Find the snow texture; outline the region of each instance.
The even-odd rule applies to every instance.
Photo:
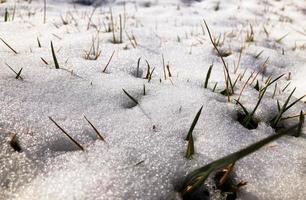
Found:
[[[46,23],[43,23],[43,1],[18,1],[8,0],[0,4],[0,37],[16,50],[17,55],[0,40],[0,199],[30,200],[48,199],[52,200],[139,199],[181,199],[178,191],[186,174],[195,169],[275,133],[268,122],[277,112],[277,98],[282,104],[295,86],[294,99],[306,93],[305,21],[306,5],[304,1],[296,0],[272,1],[255,0],[201,1],[179,1],[175,0],[155,1],[117,1],[96,8],[62,1],[47,1]],[[241,180],[249,182],[238,193],[238,199],[265,199],[304,200],[306,195],[306,138],[304,134],[300,137],[285,136],[237,162],[234,170],[236,182]],[[247,130],[237,120],[237,114],[240,110],[235,101],[250,74],[254,72],[252,80],[257,71],[261,72],[257,77],[261,85],[270,75],[274,78],[284,73],[284,77],[278,82],[275,96],[273,99],[274,84],[268,91],[255,115],[260,121],[257,129]],[[225,87],[222,62],[214,50],[204,26],[203,19],[207,21],[214,37],[219,38],[221,51],[231,53],[225,58],[233,80],[239,75],[246,74],[237,82],[231,102],[227,102],[227,97],[219,94]],[[193,134],[195,143],[195,154],[191,160],[185,158],[187,143],[184,139],[195,115],[202,105],[203,110]],[[245,88],[240,100],[250,111],[256,105],[258,93],[254,88],[256,81]],[[107,31],[111,21],[110,6],[112,10],[116,30],[115,35],[119,38],[119,13],[124,24],[123,44],[112,44],[112,32]],[[97,60],[87,60],[85,51],[90,51],[94,37],[98,41],[101,54]],[[83,153],[47,117],[51,117],[86,149]],[[306,104],[302,101],[284,114],[290,117],[305,109]],[[18,153],[8,144],[15,133],[23,151]],[[105,142],[99,140],[95,132],[85,119],[84,114],[105,137]],[[61,69],[55,69],[50,46],[52,40]],[[208,89],[204,89],[203,85],[208,68],[214,63]],[[146,79],[147,67],[146,59],[154,71],[151,82]],[[241,46],[245,46],[236,74],[233,67],[237,65]],[[16,75],[6,65],[10,66],[17,72],[22,68],[21,76],[24,80],[15,79]],[[164,75],[162,56],[171,73],[171,78],[166,70],[166,81]],[[105,73],[101,73],[114,50],[114,55]],[[136,105],[121,89],[124,89],[140,103]],[[245,42],[247,35],[251,33],[253,28],[254,41]],[[210,199],[223,199],[216,190]],[[5,7],[9,13],[9,21],[4,23]],[[285,125],[296,123],[298,118],[286,120]],[[134,48],[130,39],[134,36],[138,45]],[[137,61],[141,56],[140,68],[137,74]],[[264,69],[261,65],[269,58]],[[11,19],[15,5],[15,17]],[[218,82],[215,92],[211,91]],[[146,95],[142,90],[145,84]]]

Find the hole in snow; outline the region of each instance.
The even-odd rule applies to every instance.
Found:
[[[81,149],[77,147],[73,142],[68,139],[63,137],[60,137],[55,140],[51,142],[49,143],[51,144],[48,144],[49,149],[53,151],[64,152],[73,151],[77,151]]]
[[[255,129],[259,126],[258,125],[259,121],[253,118],[248,121],[246,121],[247,115],[243,113],[239,112],[237,114],[237,121],[246,128],[250,130]]]

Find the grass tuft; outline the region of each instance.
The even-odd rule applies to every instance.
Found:
[[[211,173],[212,173],[229,165],[258,150],[262,147],[269,143],[278,139],[284,136],[292,133],[298,126],[298,124],[296,124],[288,128],[259,141],[255,143],[250,145],[245,148],[214,161],[208,164],[189,173],[185,178],[183,182],[183,185],[180,191],[183,197],[187,197],[190,195],[202,186]]]
[[[249,129],[253,129],[257,128],[257,124],[258,124],[254,117],[255,113],[261,102],[269,86],[285,75],[283,74],[271,81],[271,78],[268,82],[266,86],[259,91],[259,98],[255,106],[252,111],[253,112],[248,112],[244,106],[237,100],[237,104],[241,106],[244,112],[244,114],[238,116],[238,120],[244,127]]]
[[[289,103],[290,100],[292,96],[296,89],[295,87],[288,97],[282,107],[280,106],[279,101],[277,101],[278,109],[278,113],[274,116],[270,122],[271,123],[271,127],[276,128],[277,128],[278,123],[279,123],[282,118],[283,114],[294,105],[304,98],[306,95],[304,95],[296,100],[290,104]]]

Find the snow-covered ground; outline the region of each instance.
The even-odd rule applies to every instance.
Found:
[[[293,88],[297,86],[294,99],[306,94],[306,2],[299,0],[269,1],[261,0],[195,1],[161,0],[121,1],[95,8],[61,1],[47,1],[46,20],[44,24],[44,1],[0,0],[0,36],[12,49],[0,40],[0,199],[40,200],[45,199],[67,200],[122,199],[180,199],[179,190],[187,173],[212,161],[227,155],[276,132],[268,123],[277,112],[277,99],[283,104]],[[234,179],[238,182],[242,180],[248,183],[238,191],[238,199],[306,199],[306,138],[304,134],[300,137],[285,136],[237,162],[234,169]],[[257,78],[261,86],[271,74],[274,79],[281,74],[286,74],[277,82],[276,93],[273,98],[275,84],[269,88],[256,113],[259,123],[256,129],[248,130],[237,121],[237,114],[241,109],[233,100],[239,98],[239,93],[252,73],[253,75],[239,100],[251,111],[258,100],[258,91],[253,88]],[[205,19],[221,51],[227,55],[226,60],[233,82],[239,75],[234,94],[229,99],[219,93],[225,88],[223,64],[210,42],[203,20]],[[203,110],[193,133],[195,152],[192,159],[185,158],[187,143],[184,139],[197,112],[203,105]],[[79,150],[48,117],[52,118],[85,148],[84,152]],[[285,113],[284,117],[293,116],[306,109],[304,99]],[[110,11],[111,6],[116,40],[120,38],[120,14],[122,27],[122,43],[114,45]],[[15,133],[23,152],[17,152],[11,147],[10,142]],[[96,49],[98,42],[101,55],[95,60],[93,55],[87,55],[94,43]],[[213,67],[207,90],[203,86],[208,68],[213,62]],[[56,69],[49,44],[52,40],[60,69]],[[99,140],[92,126],[85,120],[84,114],[104,137],[106,142]],[[210,189],[212,200],[225,198],[216,190]],[[147,61],[150,65],[150,72],[154,69],[151,80],[144,79],[147,73]],[[286,119],[286,125],[295,124],[299,118]],[[138,101],[138,106],[124,93],[122,88]],[[18,73],[21,69],[22,81],[7,65]],[[4,22],[6,7],[8,12],[8,21]],[[138,71],[137,59],[141,57]],[[106,71],[102,72],[109,61]],[[244,48],[240,56],[240,47]],[[216,90],[212,91],[217,82]]]

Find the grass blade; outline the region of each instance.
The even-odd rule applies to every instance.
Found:
[[[137,100],[129,94],[126,90],[122,89],[125,94],[135,103],[138,105],[139,104]]]
[[[58,69],[60,68],[57,60],[53,45],[52,41],[51,40],[51,48],[53,60],[54,60],[55,68]]]
[[[42,47],[40,41],[38,37],[37,38],[38,47],[41,48]]]
[[[188,144],[187,149],[185,157],[188,159],[191,159],[193,154],[194,154],[194,143],[192,133],[188,141]]]
[[[102,72],[105,73],[105,72],[111,61],[114,55],[115,51],[114,50],[109,60],[108,61],[108,62]]]
[[[272,121],[271,125],[274,129],[275,128],[281,119],[281,118],[283,114],[286,110],[288,104],[292,96],[296,89],[295,87],[292,92],[290,94],[281,108],[280,109],[279,101],[278,104],[278,108],[279,112],[278,113],[271,121]]]
[[[189,141],[192,136],[193,131],[196,125],[201,114],[201,112],[203,107],[203,105],[197,113],[193,121],[186,137],[185,140]]]
[[[215,92],[218,82],[217,84],[216,82],[213,88],[212,92]]]
[[[140,77],[139,73],[140,65],[141,57],[139,57],[137,63],[136,76],[138,79]]]
[[[94,130],[95,132],[102,141],[106,142],[104,138],[101,134],[96,128],[88,119],[84,114],[85,121],[86,120]]]
[[[201,186],[202,186],[205,181],[211,173],[217,170],[225,167],[232,163],[233,163],[242,158],[256,151],[267,144],[281,137],[290,133],[298,127],[298,124],[297,124],[285,130],[279,132],[248,146],[249,147],[247,147],[229,155],[212,162],[207,165],[204,166],[193,171],[187,175],[183,183],[183,186],[181,192],[183,196],[187,195],[193,192],[199,188]]]
[[[1,38],[0,39],[11,51],[12,51],[16,54],[17,54],[19,53],[15,50],[6,42]]]
[[[302,133],[302,130],[305,119],[304,120],[305,116],[303,113],[303,111],[301,111],[300,114],[299,119],[299,123],[297,128],[297,132],[294,134],[293,135],[293,136],[298,137],[300,137]]]
[[[240,106],[243,110],[245,114],[245,115],[249,115],[249,113],[245,107],[237,100],[235,100],[238,105],[240,105]]]
[[[22,70],[24,69],[22,67],[17,74],[15,78],[18,79],[20,78]]]
[[[21,78],[19,79],[23,80],[23,77],[21,77],[21,71],[22,69],[17,73],[11,66],[6,63],[4,64],[12,71],[16,74],[16,78],[15,76],[16,79]]]
[[[208,86],[208,84],[211,73],[213,66],[213,64],[211,64],[208,70],[205,81],[204,88],[207,88]]]
[[[229,83],[231,88],[231,92],[228,92],[232,94],[234,93],[234,91],[233,84],[232,84],[228,68],[221,53],[217,47],[217,46],[213,40],[212,37],[211,33],[205,20],[204,21],[205,25],[209,35],[210,40],[217,52],[221,59],[223,64],[226,71],[227,77],[228,77],[227,80]]]
[[[78,145],[78,149],[79,147],[83,152],[84,150],[84,149],[82,145],[80,144],[69,135],[58,123],[57,125],[57,121],[56,123],[51,117],[48,118],[64,133],[77,147]]]

